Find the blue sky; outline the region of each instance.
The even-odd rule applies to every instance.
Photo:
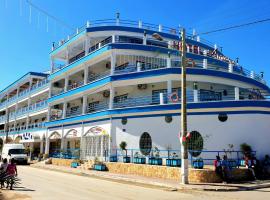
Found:
[[[157,0],[76,0],[32,0],[32,2],[68,24],[74,28],[79,27],[85,24],[87,20],[103,19],[114,18],[116,12],[120,12],[120,18],[124,19],[139,20],[146,22],[157,24],[162,24],[171,27],[183,26],[189,31],[195,28],[198,33],[237,24],[270,17],[270,0],[258,0],[254,1],[242,0],[225,0],[221,1],[213,0],[206,0],[202,1],[194,0],[188,0],[184,1],[178,0],[165,1]],[[71,32],[59,24],[49,19],[49,32],[46,31],[46,17],[42,14],[39,15],[39,25],[38,22],[38,12],[32,8],[31,24],[29,21],[29,8],[25,0],[0,0],[0,54],[1,62],[0,89],[2,89],[29,71],[44,71],[49,69],[49,54],[52,42],[66,37]],[[257,72],[264,71],[266,79],[270,83],[270,61],[269,57],[270,51],[270,22],[265,23],[234,30],[201,36],[204,38],[223,47],[223,52],[228,56],[234,59],[240,57],[240,64],[249,69]],[[20,1],[22,2],[22,7],[20,7]]]

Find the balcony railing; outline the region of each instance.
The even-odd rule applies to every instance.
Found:
[[[110,75],[110,71],[109,70],[101,73],[95,74],[93,74],[93,73],[89,75],[88,79],[88,83],[90,83],[103,78]]]
[[[79,87],[85,84],[84,83],[83,81],[76,81],[70,85],[68,85],[68,90],[71,90]]]
[[[32,111],[36,111],[46,108],[47,106],[48,105],[46,100],[44,101],[38,102],[29,106],[29,111],[31,112]]]
[[[108,109],[109,108],[109,104],[108,101],[101,101],[103,102],[95,103],[89,103],[91,104],[87,107],[87,111],[85,112],[90,113],[91,113],[99,111]]]
[[[67,109],[66,116],[67,117],[77,116],[82,114],[82,107],[75,107],[77,108]]]
[[[28,131],[29,130],[41,129],[45,128],[45,123],[43,122],[38,122],[40,123],[35,123],[31,124],[27,127],[26,125],[19,126],[17,127],[13,127],[9,129],[8,133],[10,134],[14,134]],[[0,130],[0,135],[6,134],[5,133],[5,131],[4,130]]]

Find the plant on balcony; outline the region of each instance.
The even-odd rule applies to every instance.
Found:
[[[99,171],[106,171],[106,169],[107,169],[105,164],[101,161],[97,158],[99,157],[95,157],[93,167],[92,165],[92,169]]]
[[[134,154],[133,163],[138,164],[145,164],[146,162],[146,158],[140,155],[139,152],[137,152]]]
[[[168,158],[167,160],[166,158],[166,166],[181,167],[181,160],[176,153],[177,152],[173,152]]]
[[[123,162],[126,163],[130,163],[130,156],[127,155],[127,151],[126,146],[127,148],[127,143],[124,141],[122,141],[119,145],[119,146],[123,153],[124,152],[125,152],[125,156],[123,156]]]
[[[149,157],[149,159],[148,163],[151,165],[162,165],[162,158],[160,158],[160,150],[158,149],[159,148],[155,146],[151,153],[151,157]]]

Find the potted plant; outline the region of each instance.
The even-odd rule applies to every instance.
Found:
[[[154,150],[152,152],[151,158],[150,156],[149,159],[148,163],[151,165],[162,165],[162,158],[160,158],[160,150],[156,147],[154,147]]]
[[[41,153],[39,153],[38,155],[38,159],[39,163],[43,158],[45,156]]]
[[[166,158],[166,166],[181,167],[181,159],[179,159],[177,154],[175,153],[177,152],[173,152],[172,155],[171,154],[167,160]]]
[[[134,155],[133,162],[133,163],[138,164],[145,164],[146,162],[145,156],[144,158],[142,155],[141,157],[137,151]]]
[[[123,156],[123,162],[126,163],[130,163],[130,156],[127,155],[127,151],[126,146],[127,148],[127,143],[124,141],[122,141],[119,146],[122,151],[125,151],[125,156]]]
[[[96,157],[94,161],[93,169],[99,171],[106,171],[106,166],[103,162],[99,161],[100,160]]]
[[[202,158],[198,158],[198,159],[193,160],[192,164],[195,169],[203,169],[204,165],[203,159]]]

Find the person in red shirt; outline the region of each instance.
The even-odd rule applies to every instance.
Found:
[[[219,155],[217,155],[215,160],[214,161],[214,165],[216,174],[223,180],[222,165],[221,160]]]
[[[10,178],[7,185],[7,189],[9,186],[10,183],[10,188],[12,191],[13,187],[14,181],[13,179],[15,178],[13,177],[18,175],[17,170],[17,169],[14,158],[13,157],[10,161],[10,164],[8,164],[7,169],[6,171],[8,175]]]

